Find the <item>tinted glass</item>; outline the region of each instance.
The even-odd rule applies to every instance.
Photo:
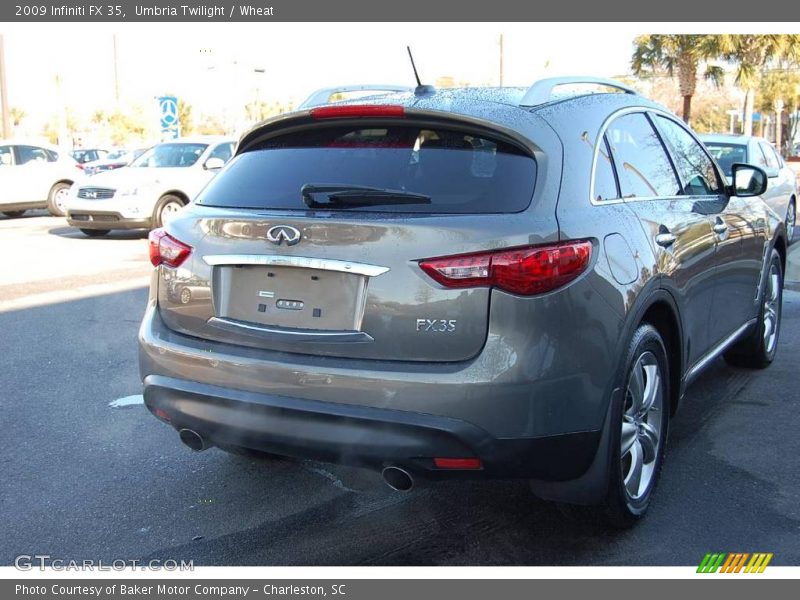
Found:
[[[346,126],[321,128],[268,140],[262,146],[234,157],[224,172],[217,176],[197,199],[198,204],[227,207],[308,210],[299,190],[306,184],[321,184],[367,186],[430,196],[430,203],[401,204],[386,202],[376,206],[340,207],[346,210],[364,210],[376,212],[455,213],[497,213],[523,211],[531,202],[536,174],[535,160],[509,144],[466,133],[401,125],[385,127]]]
[[[619,198],[619,192],[616,179],[614,172],[614,167],[610,152],[608,149],[607,141],[604,136],[598,154],[595,172],[594,191],[595,200],[599,201]]]
[[[716,195],[722,191],[722,186],[712,161],[703,148],[681,125],[670,119],[659,116],[657,121],[672,152],[672,157],[684,183],[684,194],[689,195]]]
[[[745,145],[720,143],[721,142],[706,142],[706,146],[710,154],[715,158],[725,174],[730,176],[732,171],[732,165],[735,163],[748,163],[747,149]]]
[[[17,160],[17,164],[22,165],[34,162],[50,162],[51,160],[46,150],[40,147],[28,146],[16,146]]]
[[[151,148],[144,153],[129,166],[134,167],[177,168],[190,166],[196,163],[199,158],[208,146],[207,144],[193,143],[162,143]]]
[[[681,188],[663,145],[646,116],[641,113],[632,113],[618,118],[608,127],[607,135],[619,179],[621,195],[626,198],[637,197],[666,197],[680,195]]]
[[[226,162],[232,157],[233,151],[233,143],[225,143],[219,145],[213,149],[208,158],[219,158]]]

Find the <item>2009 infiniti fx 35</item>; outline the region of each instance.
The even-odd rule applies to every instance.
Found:
[[[646,512],[659,476],[670,420],[690,382],[720,354],[735,365],[764,368],[774,359],[778,341],[786,241],[781,219],[758,197],[765,190],[766,174],[756,166],[734,165],[730,184],[692,132],[673,115],[614,81],[573,78],[541,80],[528,89],[417,90],[307,108],[267,121],[241,137],[234,159],[176,219],[151,234],[152,287],[139,338],[145,405],[196,450],[215,445],[373,467],[395,488],[408,489],[416,477],[462,476],[530,479],[535,493],[551,500],[602,505],[615,524],[632,524]],[[599,85],[601,93],[564,92],[577,83]],[[186,303],[168,292],[183,285],[196,291]]]

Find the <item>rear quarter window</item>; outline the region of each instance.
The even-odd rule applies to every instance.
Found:
[[[364,210],[373,212],[448,213],[462,214],[519,212],[527,208],[532,199],[536,176],[536,163],[533,158],[511,144],[479,135],[446,129],[400,125],[378,126],[350,125],[319,128],[274,138],[233,158],[227,168],[209,184],[197,199],[198,205],[258,209],[308,210],[301,193],[303,185],[352,185],[396,190],[430,197],[429,204],[393,204],[388,202],[373,206],[331,207],[343,210]]]

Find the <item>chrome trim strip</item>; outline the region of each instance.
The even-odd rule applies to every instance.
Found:
[[[375,340],[369,334],[359,331],[351,331],[307,330],[275,327],[263,326],[238,320],[216,317],[212,317],[206,322],[210,326],[228,332],[239,334],[244,334],[254,339],[277,342],[306,343],[336,343],[371,342]]]
[[[684,378],[685,385],[689,385],[711,361],[717,358],[735,342],[740,336],[757,322],[757,318],[753,318],[745,323],[702,357],[688,370]]]
[[[667,201],[674,200],[686,200],[694,198],[715,198],[720,195],[698,196],[677,195],[673,196],[641,196],[597,201],[595,197],[595,178],[598,158],[602,140],[609,126],[618,118],[625,115],[635,113],[650,113],[666,117],[677,122],[675,116],[666,111],[652,107],[634,106],[629,106],[616,111],[609,115],[601,125],[596,138],[593,142],[594,146],[590,176],[590,203],[594,206],[600,206],[624,203],[659,200]],[[690,131],[691,136],[695,141],[699,142],[696,136]]]
[[[208,266],[237,265],[252,265],[283,266],[342,272],[374,277],[388,272],[391,268],[348,261],[297,256],[278,255],[232,254],[230,255],[207,255],[202,258]]]

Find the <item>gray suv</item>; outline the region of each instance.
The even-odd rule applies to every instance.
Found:
[[[631,525],[646,512],[658,479],[670,420],[689,384],[721,354],[732,364],[760,369],[770,364],[777,349],[786,243],[782,220],[759,199],[767,184],[764,170],[744,164],[732,165],[732,185],[691,131],[673,115],[613,80],[573,78],[540,80],[530,88],[439,90],[427,88],[311,107],[267,121],[242,136],[234,158],[181,214],[149,238],[153,273],[149,300],[139,337],[145,405],[195,451],[215,446],[363,466],[380,470],[393,489],[408,490],[418,478],[471,477],[526,478],[540,498],[601,506],[613,524]],[[186,303],[169,292],[184,286],[195,290]]]

